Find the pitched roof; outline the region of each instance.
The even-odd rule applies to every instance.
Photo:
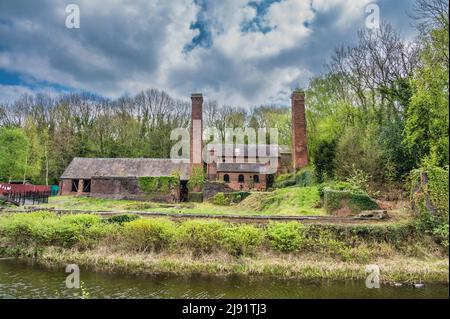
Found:
[[[263,174],[267,172],[267,168],[265,164],[259,163],[218,163],[217,166],[217,171],[220,172],[237,172],[258,173]]]
[[[61,179],[88,179],[94,177],[131,177],[162,176],[170,176],[175,171],[179,171],[181,180],[185,180],[189,178],[189,160],[176,161],[169,159],[130,158],[74,158],[61,177]]]

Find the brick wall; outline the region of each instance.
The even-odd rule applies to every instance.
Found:
[[[227,174],[229,175],[230,180],[227,184],[231,189],[239,191],[240,190],[248,191],[249,190],[258,190],[262,191],[266,190],[266,180],[267,176],[263,174],[247,173],[227,173],[219,172],[218,175],[218,181],[224,181],[224,175]],[[254,174],[259,176],[259,183],[252,183]],[[244,183],[239,182],[239,175],[244,175]]]
[[[202,167],[203,163],[202,154],[202,149],[203,145],[202,140],[203,127],[202,120],[202,111],[203,98],[202,94],[195,94],[195,93],[191,95],[192,110],[191,113],[190,140],[190,164],[191,174],[194,167]]]
[[[305,98],[304,92],[300,90],[295,90],[291,96],[292,118],[292,139],[293,143],[292,156],[294,170],[297,170],[303,167],[308,165],[307,144],[306,127],[305,106],[304,102]]]

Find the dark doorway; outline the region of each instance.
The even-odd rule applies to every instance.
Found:
[[[243,183],[244,181],[244,174],[243,176],[242,174],[238,176],[238,181],[239,183]]]
[[[78,192],[79,180],[77,179],[73,179],[72,181],[71,188],[71,192]]]
[[[273,187],[274,180],[274,176],[275,175],[271,174],[267,176],[267,187]]]
[[[84,179],[83,182],[83,192],[88,193],[92,192],[91,191],[91,180],[89,179]]]
[[[230,179],[228,174],[225,174],[223,178],[223,179],[225,183],[229,183]]]
[[[188,187],[187,185],[188,181],[183,180],[181,181],[180,182],[180,201],[183,202],[187,202],[188,200]]]

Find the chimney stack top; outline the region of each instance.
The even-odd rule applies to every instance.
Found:
[[[192,93],[191,96],[191,98],[203,98],[203,97],[202,93]]]

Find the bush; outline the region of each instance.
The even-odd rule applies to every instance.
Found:
[[[276,177],[274,186],[277,188],[282,188],[286,187],[293,186],[296,184],[295,178],[296,177],[291,174],[281,174]]]
[[[316,148],[313,152],[312,157],[316,168],[315,173],[315,177],[318,182],[322,182],[326,179],[332,179],[334,176],[335,162],[336,150],[336,146],[337,142],[334,140],[330,141],[324,140],[320,140]]]
[[[221,240],[221,236],[227,224],[217,221],[188,220],[181,224],[178,230],[178,236],[177,240],[180,245],[194,250],[195,254],[204,253],[209,253],[220,246]]]
[[[0,235],[16,244],[35,245],[54,245],[66,247],[71,247],[76,245],[80,248],[84,248],[89,247],[98,242],[98,240],[104,237],[116,229],[103,224],[100,217],[96,215],[89,214],[69,215],[60,217],[52,213],[44,212],[39,213],[21,214],[16,214],[6,217],[0,219]]]
[[[232,203],[231,202],[230,198],[223,193],[224,192],[220,192],[216,194],[213,199],[213,203],[216,205],[223,206],[228,206]]]
[[[429,167],[412,171],[410,175],[411,181],[411,200],[418,229],[426,232],[432,235],[438,243],[440,243],[444,248],[448,249],[449,207],[449,181],[448,168],[444,169],[436,167]]]
[[[153,251],[160,251],[161,249],[169,247],[175,238],[176,228],[174,223],[166,219],[138,219],[125,224],[123,231],[125,245],[129,248],[140,252]]]
[[[163,193],[169,193],[170,189],[179,185],[179,175],[174,173],[172,176],[148,177],[138,177],[138,185],[139,189],[147,194],[150,194],[158,192]]]
[[[195,191],[201,191],[203,188],[205,180],[205,175],[202,167],[196,166],[195,166],[192,171],[191,175],[188,182],[188,188],[190,192]]]
[[[347,207],[353,212],[359,212],[365,210],[372,210],[379,209],[378,204],[366,194],[355,194],[348,191],[339,191],[328,189],[324,189],[324,206],[327,213],[331,213],[342,208]]]
[[[203,202],[203,192],[189,192],[188,194],[188,198],[189,202]]]
[[[224,233],[223,243],[227,251],[231,254],[235,256],[246,255],[250,255],[254,253],[256,249],[260,246],[264,238],[264,232],[260,229],[256,227],[248,225],[238,225],[240,226],[229,227]]]
[[[315,184],[316,181],[314,169],[311,167],[305,167],[296,173],[295,180],[297,185],[303,187],[311,186]]]
[[[126,223],[139,219],[140,217],[139,215],[131,214],[124,214],[120,215],[117,215],[110,217],[106,220],[106,222],[113,223],[121,224]]]
[[[333,182],[323,183],[318,186],[319,196],[323,199],[325,194],[325,190],[328,189],[339,191],[348,191],[352,193],[353,194],[368,194],[362,190],[358,187],[347,182],[335,181]]]
[[[304,242],[304,226],[298,222],[280,223],[276,223],[270,222],[267,228],[267,234],[271,247],[277,250],[284,252],[290,252],[299,250]]]
[[[158,178],[156,177],[139,177],[138,180],[138,186],[140,190],[148,194],[154,192],[156,192],[158,189]]]
[[[238,191],[240,192],[236,192],[228,193],[226,196],[230,197],[231,203],[239,203],[252,194],[250,192],[242,191]]]

